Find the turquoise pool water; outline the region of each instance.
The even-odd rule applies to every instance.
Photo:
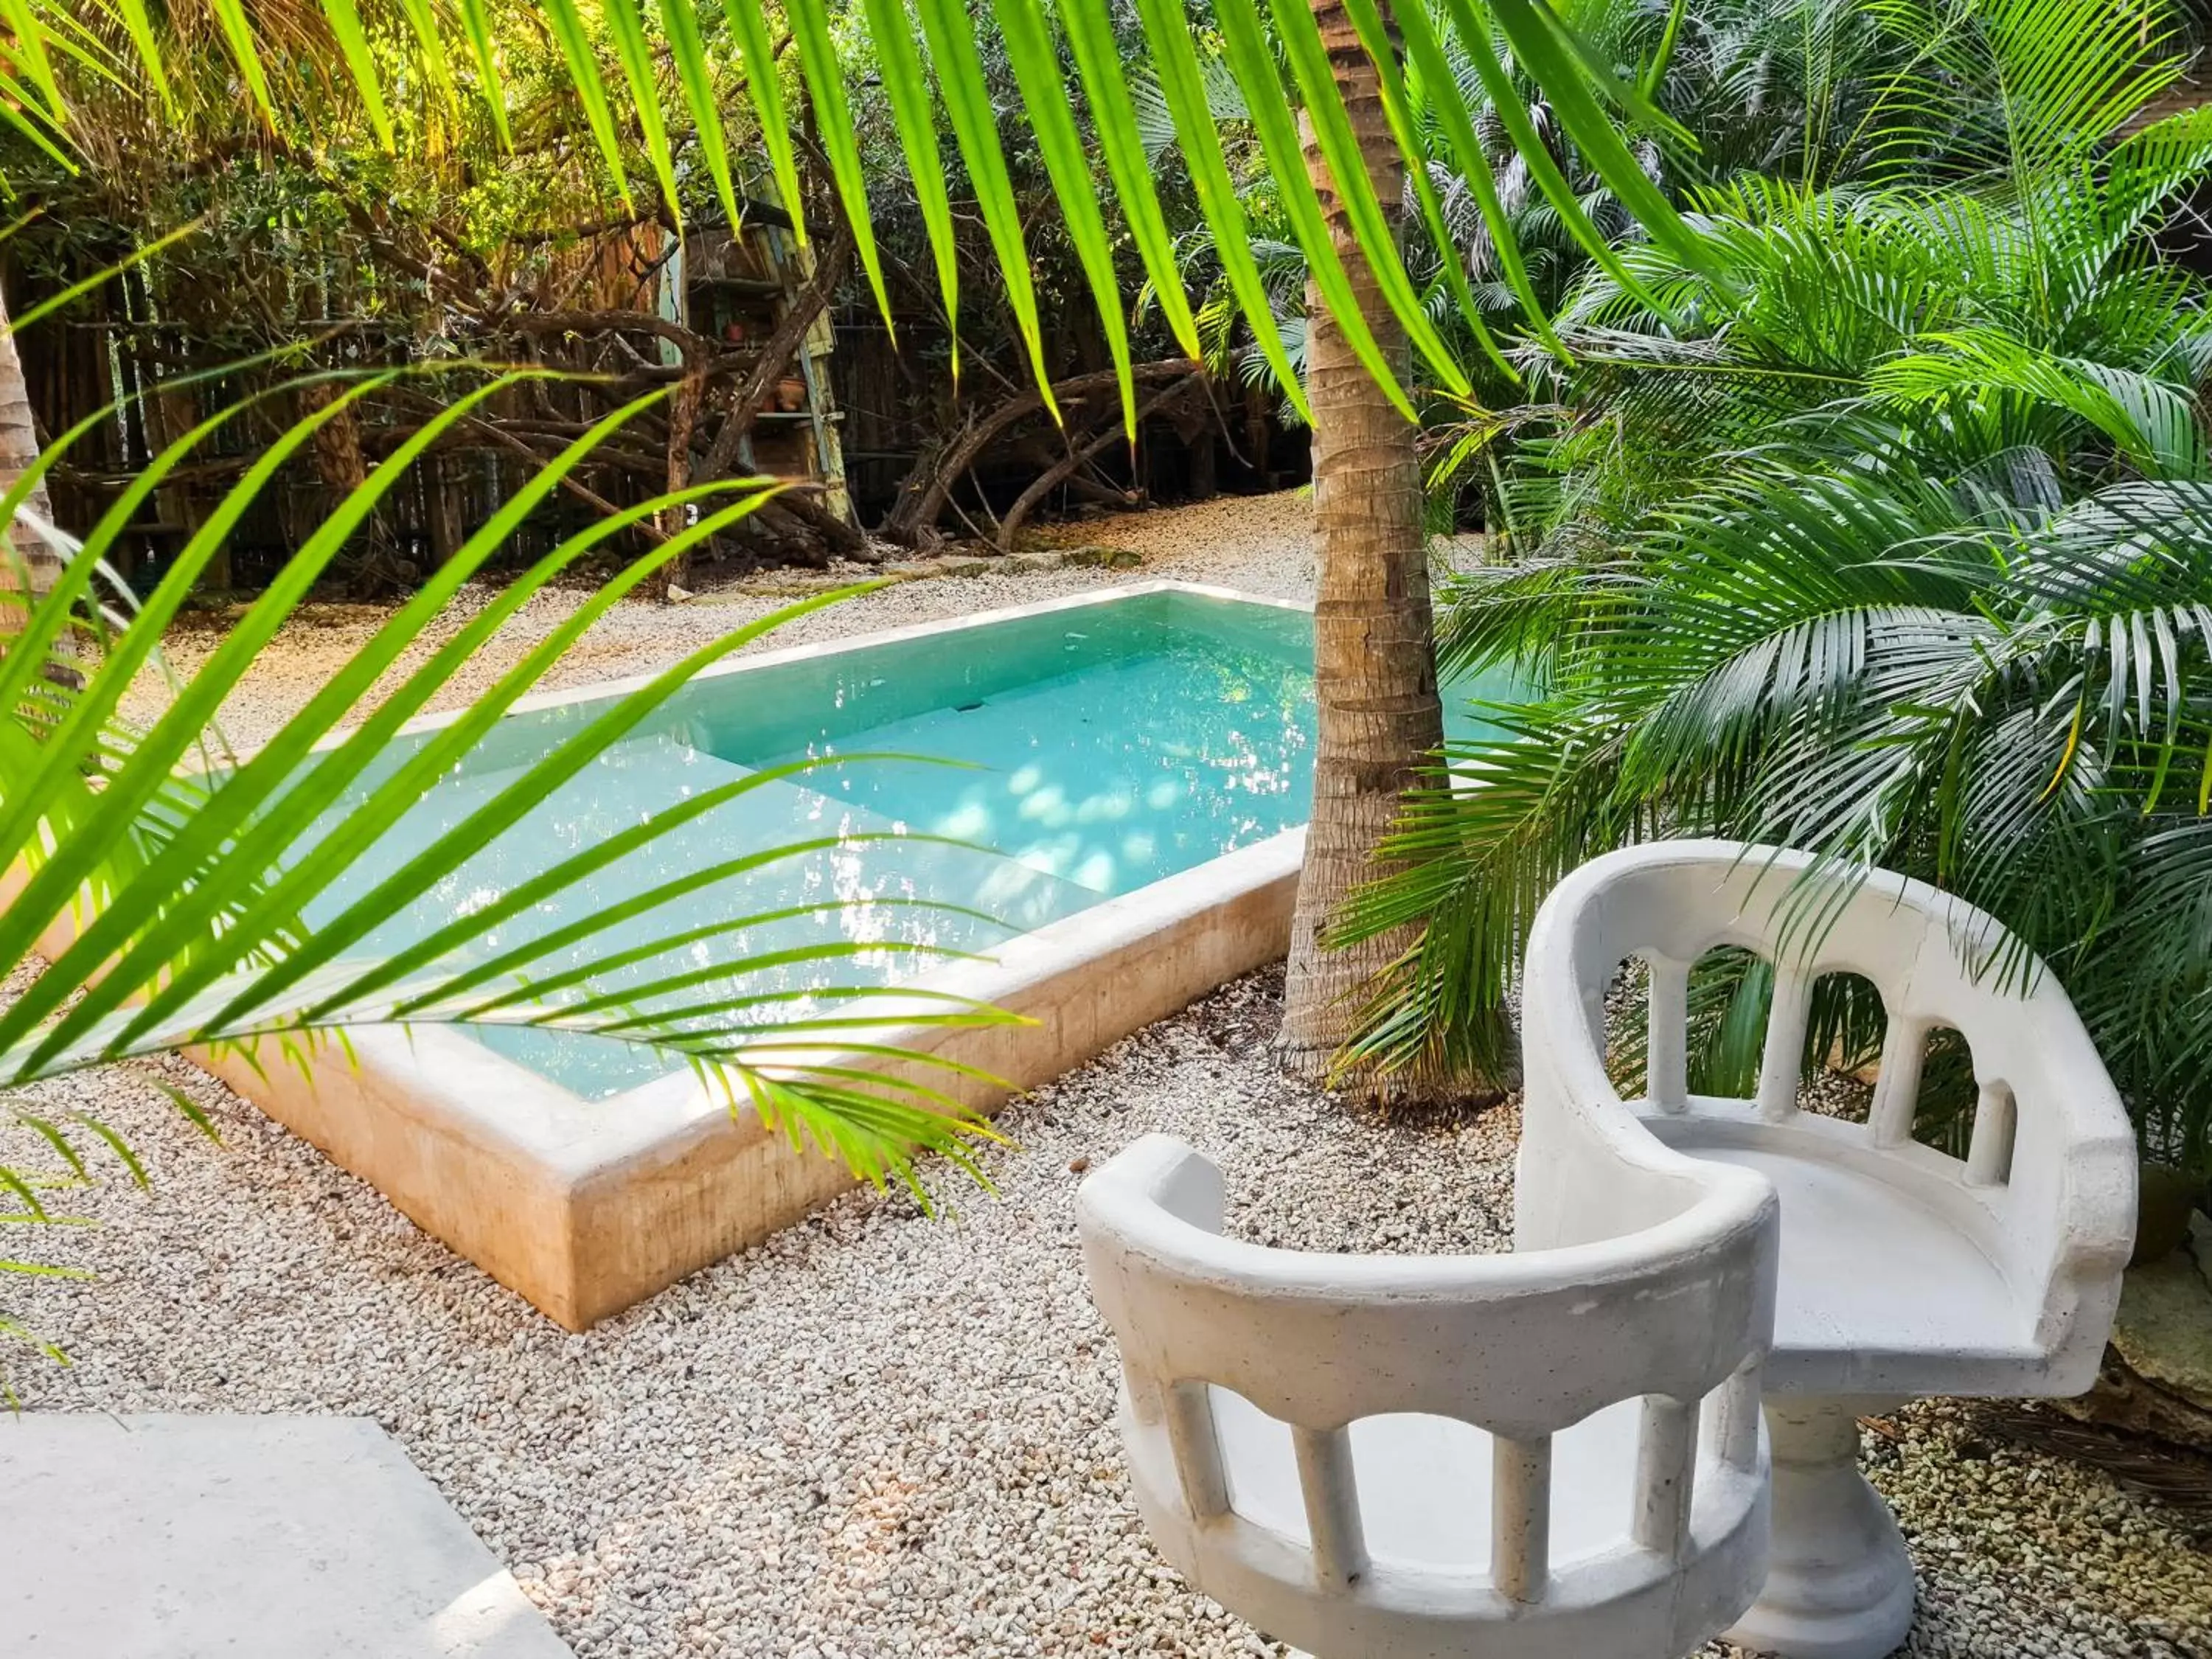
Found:
[[[826,983],[905,983],[943,964],[908,946],[986,952],[1003,940],[1298,824],[1308,810],[1314,720],[1310,617],[1300,611],[1168,590],[900,641],[702,680],[368,941],[370,951],[394,949],[665,806],[769,767],[807,758],[823,763],[799,778],[769,782],[700,817],[588,881],[486,932],[477,947],[486,957],[622,902],[677,876],[761,848],[821,837],[839,844],[741,872],[629,921],[538,969],[540,975],[686,928],[820,902],[824,912],[762,923],[624,969],[629,983],[695,969],[701,977],[684,999],[817,989]],[[350,876],[346,892],[363,892],[430,836],[461,821],[604,705],[592,701],[510,717]],[[653,1054],[608,1039],[489,1027],[482,1041],[586,1097],[604,1097],[672,1069]],[[759,955],[842,937],[877,947],[854,960],[749,967]],[[988,920],[907,903],[927,900],[982,912]],[[958,763],[845,757],[890,753]],[[866,838],[900,832],[966,842]]]

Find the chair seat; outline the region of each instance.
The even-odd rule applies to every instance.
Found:
[[[1998,1269],[1966,1233],[1897,1187],[1862,1170],[1769,1148],[1698,1145],[1692,1137],[1668,1135],[1680,1151],[1754,1170],[1773,1182],[1781,1205],[1780,1285],[1766,1382],[1770,1389],[1840,1393],[2027,1391],[2034,1380],[2021,1369],[2043,1364],[2027,1317]]]
[[[1491,1560],[1492,1437],[1468,1424],[1433,1415],[1397,1413],[1358,1419],[1349,1429],[1359,1504],[1368,1551],[1376,1562],[1409,1568],[1481,1572]],[[1630,1523],[1635,1486],[1639,1402],[1631,1400],[1601,1410],[1552,1438],[1551,1559],[1559,1567],[1617,1548]],[[1289,1427],[1231,1391],[1211,1389],[1216,1432],[1228,1479],[1231,1507],[1241,1516],[1303,1547],[1310,1542]]]

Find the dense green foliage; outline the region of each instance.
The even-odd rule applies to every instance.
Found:
[[[1513,454],[1516,559],[1470,574],[1450,588],[1442,648],[1455,664],[1517,664],[1538,690],[1508,716],[1516,737],[1453,755],[1453,781],[1415,799],[1393,850],[1409,867],[1366,891],[1343,921],[1351,935],[1419,919],[1425,935],[1379,993],[1362,1044],[1399,1057],[1433,1046],[1492,1071],[1511,1064],[1498,1019],[1533,908],[1560,872],[1604,848],[1648,836],[1713,833],[1820,850],[1831,869],[1900,868],[1970,898],[2014,931],[1986,971],[2016,974],[2033,951],[2068,985],[2155,1152],[2201,1163],[2212,1147],[2212,1098],[2201,1085],[2212,1036],[2212,489],[2198,397],[2212,358],[2205,282],[2162,248],[2212,161],[2212,111],[2139,120],[2179,64],[2143,40],[2140,12],[2097,1],[1954,0],[1856,9],[1888,44],[1852,139],[1824,167],[1748,173],[1691,193],[1698,258],[1644,244],[1580,281],[1556,319],[1573,361],[1543,367],[1552,410]]]
[[[1109,7],[1067,0],[997,0],[975,12],[950,0],[757,0],[508,3],[465,0],[449,14],[416,0],[337,0],[248,9],[235,0],[184,0],[162,7],[26,0],[9,15],[21,44],[0,68],[0,119],[58,168],[100,159],[102,110],[135,99],[151,120],[192,124],[222,98],[253,111],[270,143],[320,149],[331,131],[411,158],[473,158],[477,174],[554,150],[562,173],[592,163],[626,210],[653,200],[673,219],[710,201],[734,224],[748,179],[799,217],[812,173],[849,227],[866,289],[888,317],[894,270],[878,231],[856,97],[890,115],[946,317],[957,324],[961,257],[952,220],[956,188],[988,243],[1006,313],[1035,377],[1047,380],[1045,304],[1030,270],[1030,220],[1013,167],[1039,168],[1130,410],[1134,409],[1122,252],[1154,286],[1168,333],[1192,357],[1200,346],[1176,265],[1173,228],[1146,154],[1136,85],[1150,87],[1178,133],[1194,206],[1213,232],[1231,293],[1256,325],[1272,316],[1249,250],[1250,228],[1207,100],[1205,58],[1212,56],[1241,91],[1286,222],[1358,357],[1404,399],[1357,307],[1319,196],[1300,162],[1299,110],[1337,179],[1336,199],[1426,368],[1447,391],[1465,396],[1472,386],[1394,255],[1391,227],[1367,179],[1312,10],[1291,0],[1217,0],[1200,16],[1164,0]],[[1540,94],[1594,175],[1657,240],[1677,240],[1674,217],[1613,122],[1620,112],[1664,118],[1552,11],[1522,0],[1450,0],[1391,15],[1466,177],[1489,178],[1472,103],[1447,66],[1454,52],[1480,71],[1482,106],[1505,121],[1517,149],[1546,172],[1527,96]],[[1352,0],[1348,12],[1370,50],[1390,55],[1384,12],[1373,0]],[[1481,210],[1492,237],[1510,240],[1510,224],[1490,191]],[[1572,195],[1558,191],[1553,208],[1599,246]],[[1394,119],[1409,120],[1404,82],[1389,76]],[[1019,109],[1018,143],[1008,143],[1008,108]]]

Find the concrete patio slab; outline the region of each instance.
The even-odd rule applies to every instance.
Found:
[[[392,1439],[368,1419],[300,1417],[24,1413],[0,1419],[0,1625],[8,1653],[27,1659],[559,1659],[571,1656],[513,1578]]]

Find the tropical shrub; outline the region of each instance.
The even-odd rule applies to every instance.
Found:
[[[2197,1084],[2212,1037],[2212,903],[2203,879],[2212,836],[2212,490],[2197,399],[2212,356],[2203,281],[2158,255],[2154,236],[2212,162],[2212,118],[2194,111],[2113,137],[2178,71],[2170,58],[2144,63],[2136,15],[2089,0],[2053,7],[1963,0],[1931,16],[1884,6],[1886,25],[1921,29],[1917,65],[1884,89],[1892,144],[1954,180],[1817,190],[1761,179],[1703,193],[1687,222],[1709,257],[1686,265],[1653,246],[1624,252],[1644,294],[1595,272],[1562,311],[1561,426],[1527,461],[1521,501],[1545,534],[1516,563],[1480,570],[1452,590],[1440,636],[1447,666],[1514,663],[1537,689],[1503,716],[1513,735],[1452,753],[1450,773],[1415,799],[1385,854],[1408,863],[1348,906],[1340,933],[1354,939],[1418,921],[1422,935],[1378,984],[1356,1048],[1392,1060],[1437,1048],[1496,1073],[1511,1067],[1510,1036],[1498,1021],[1533,908],[1564,871],[1613,845],[1703,832],[1819,850],[1826,872],[1886,866],[1923,877],[1985,908],[2008,929],[1980,964],[2002,978],[2038,953],[2072,992],[2154,1152],[2203,1163],[2212,1152],[2212,1100]]]
[[[1635,562],[1583,570],[1541,592],[1500,579],[1460,595],[1455,645],[1470,660],[1515,659],[1542,668],[1549,692],[1509,712],[1515,738],[1454,752],[1457,783],[1416,799],[1391,849],[1418,862],[1354,902],[1348,926],[1381,926],[1419,913],[1428,927],[1364,1040],[1381,1046],[1483,1038],[1534,906],[1559,874],[1601,850],[1656,836],[1711,834],[1820,850],[1829,870],[1899,867],[1969,899],[2009,927],[2010,939],[1984,941],[1986,970],[2005,978],[2036,951],[2069,988],[2155,1150],[2201,1161],[2212,1140],[2212,1104],[2198,1086],[2212,1039],[2212,485],[2203,481],[2115,483],[2054,509],[2035,509],[1910,465],[1810,467],[1799,456],[1700,491],[1643,539]],[[1464,1056],[1478,1066],[1509,1063],[1494,1046]]]

